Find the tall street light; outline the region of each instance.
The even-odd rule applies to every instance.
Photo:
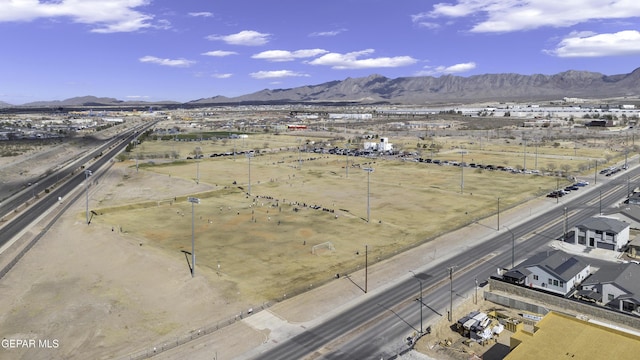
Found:
[[[196,158],[196,167],[197,165],[196,174],[196,184],[199,184],[199,162]]]
[[[599,214],[602,215],[602,191],[600,188],[599,193]]]
[[[423,304],[423,292],[422,281],[417,275],[414,271],[409,270],[419,282],[420,290],[419,297],[420,298],[416,299],[419,303],[420,309],[420,332],[422,335],[423,331],[423,308],[422,310]]]
[[[248,159],[248,193],[250,196],[251,192],[251,155],[248,151],[246,155]]]
[[[526,152],[527,140],[523,138],[523,170],[526,170]]]
[[[497,231],[499,231],[500,227],[500,197],[498,197],[497,200]]]
[[[195,275],[195,264],[196,262],[195,255],[194,228],[194,205],[200,203],[200,199],[198,198],[192,197],[188,197],[188,201],[192,204],[192,246],[191,254],[192,256],[192,264],[191,273],[193,278]]]
[[[89,220],[88,199],[88,177],[92,175],[92,171],[90,170],[85,170],[85,180],[86,200],[86,221],[87,225],[89,224]]]
[[[464,185],[464,156],[466,153],[466,151],[462,150],[464,151],[460,151],[461,157],[461,161],[460,165],[461,171],[461,181],[460,186],[461,194],[463,193]]]
[[[199,160],[201,153],[201,147],[197,146],[194,151],[195,155],[196,169],[196,183],[199,184],[199,173],[200,175],[199,168]]]
[[[514,268],[515,258],[515,236],[513,232],[508,226],[504,225],[503,227],[507,229],[511,234],[512,238],[512,269]]]
[[[347,142],[346,149],[346,158],[345,173],[345,177],[348,178],[349,159],[349,145]]]
[[[365,244],[365,291],[363,292],[367,293],[368,287],[368,246],[369,245]]]
[[[372,168],[363,168],[363,170],[367,172],[367,221],[369,224],[370,220],[370,173],[374,171],[374,169]]]

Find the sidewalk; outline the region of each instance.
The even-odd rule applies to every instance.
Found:
[[[277,304],[262,312],[244,319],[244,323],[263,333],[268,333],[268,340],[258,348],[239,354],[237,358],[249,358],[314,326],[323,320],[359,303],[372,294],[382,291],[399,281],[413,276],[410,271],[418,273],[439,264],[446,264],[459,253],[467,250],[478,243],[486,241],[497,235],[497,216],[493,216],[455,231],[445,234],[425,244],[369,267],[368,282],[368,294],[364,293],[348,279],[340,279]],[[500,225],[515,226],[551,209],[548,198],[534,200],[500,213]],[[357,283],[364,282],[364,269],[349,275]]]
[[[494,215],[458,230],[443,235],[416,248],[370,266],[368,270],[368,290],[367,295],[355,284],[364,284],[364,269],[304,293],[249,316],[242,320],[241,324],[220,330],[216,333],[157,356],[160,359],[179,359],[187,357],[194,359],[209,359],[213,345],[219,349],[224,348],[224,358],[243,359],[251,358],[284,341],[349,308],[357,305],[371,295],[389,288],[397,282],[413,276],[412,272],[419,273],[440,264],[449,264],[451,259],[460,253],[479,243],[484,242],[497,235],[498,218]],[[500,213],[500,232],[508,231],[503,226],[514,227],[554,208],[563,207],[564,203],[548,198],[538,198]],[[575,246],[554,241],[553,246],[568,252],[588,256]],[[230,345],[222,343],[222,338],[227,338],[234,333],[248,340]],[[428,359],[430,358],[412,351],[410,359]],[[581,193],[596,190],[600,184],[581,190]],[[590,252],[590,256],[601,256],[601,248]],[[613,256],[610,251],[605,256]]]

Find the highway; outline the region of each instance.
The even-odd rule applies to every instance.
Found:
[[[567,229],[599,213],[603,210],[627,197],[628,185],[637,183],[640,171],[637,166],[610,178],[598,174],[598,188],[592,184],[580,190],[576,194],[559,199],[548,199],[549,211],[520,224],[501,229],[492,239],[473,245],[474,239],[469,239],[470,245],[468,250],[453,257],[444,263],[426,264],[421,270],[415,269],[416,277],[409,275],[382,292],[365,294],[357,305],[328,319],[322,323],[257,355],[255,359],[302,359],[306,358],[321,359],[388,359],[408,348],[405,339],[413,333],[420,330],[420,309],[417,304],[421,280],[423,289],[423,328],[447,315],[452,296],[454,302],[473,293],[477,279],[481,282],[496,273],[498,268],[510,268],[513,258],[516,264],[531,255],[546,250],[553,250],[546,244],[562,236],[567,221]],[[452,322],[464,315],[456,313],[454,305]],[[453,268],[453,282],[449,281],[449,267]],[[593,266],[598,266],[598,260],[588,259]]]
[[[28,227],[33,221],[50,208],[58,204],[58,198],[62,198],[66,202],[68,194],[85,181],[85,176],[84,171],[76,171],[67,181],[58,185],[47,194],[41,196],[40,200],[21,210],[21,212],[7,224],[4,225],[0,234],[0,249],[24,229]],[[96,158],[95,162],[85,168],[96,174],[102,166],[107,163],[142,133],[155,124],[155,122],[150,122],[129,130],[119,135],[102,146],[84,156],[77,164],[88,164],[92,159]],[[28,201],[33,201],[31,192],[27,191],[22,193],[3,204],[0,209],[0,213],[4,214],[20,206]],[[38,185],[44,188],[48,188],[57,182],[55,173],[41,180]],[[5,271],[0,272],[0,276],[8,269],[4,269]],[[61,178],[67,174],[60,175]],[[103,156],[99,156],[102,152]]]

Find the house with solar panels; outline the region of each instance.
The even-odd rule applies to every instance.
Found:
[[[502,275],[504,280],[512,283],[542,290],[564,296],[569,295],[584,279],[588,277],[591,271],[590,265],[581,259],[560,250],[551,250],[536,254]]]

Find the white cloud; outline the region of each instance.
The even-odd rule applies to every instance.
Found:
[[[598,57],[611,56],[634,55],[640,55],[640,31],[634,30],[628,30],[615,33],[593,34],[595,33],[573,33],[561,41],[554,50],[547,50],[546,53],[560,57]]]
[[[360,57],[374,53],[374,49],[367,49],[365,50],[343,54],[337,53],[328,53],[318,58],[308,62],[310,65],[319,65],[330,66],[334,69],[359,69],[407,66],[416,63],[417,60],[409,56],[385,57],[360,59]]]
[[[225,35],[211,35],[207,36],[207,40],[220,40],[232,45],[236,45],[255,46],[263,45],[269,42],[269,38],[272,34],[266,34],[251,30],[245,30],[235,34]]]
[[[60,0],[53,2],[46,2],[35,0],[14,0],[12,1],[0,1],[0,22],[32,21],[41,18],[70,18],[73,22],[95,26],[91,32],[102,33],[127,32],[137,31],[141,29],[154,27],[151,21],[154,17],[135,9],[150,4],[150,0],[111,0],[107,1],[95,0]],[[166,23],[159,26],[160,27],[166,26]]]
[[[274,78],[295,77],[308,77],[309,75],[307,74],[296,72],[289,70],[277,70],[275,71],[261,71],[250,73],[250,76],[256,79],[270,79]]]
[[[150,96],[140,95],[128,95],[130,96],[126,96],[126,98],[131,99],[139,100],[140,99],[148,99],[149,97]]]
[[[296,59],[313,57],[324,54],[328,53],[328,50],[318,49],[304,49],[291,52],[293,51],[279,50],[272,50],[266,51],[253,55],[252,58],[257,59],[267,60],[273,62],[279,62],[292,61]]]
[[[229,73],[220,74],[216,73],[217,74],[213,74],[212,77],[220,79],[224,79],[229,78],[233,76],[233,74]]]
[[[194,17],[212,17],[214,14],[210,12],[189,12],[188,15]]]
[[[347,29],[342,28],[340,29],[334,30],[332,31],[316,32],[309,34],[310,37],[331,37],[336,36],[343,32],[347,31]]]
[[[145,63],[151,63],[160,65],[164,66],[177,67],[188,67],[196,63],[194,61],[183,59],[164,59],[152,56],[145,56],[141,58],[140,57],[139,61]]]
[[[476,62],[468,62],[466,63],[462,63],[449,66],[442,66],[432,67],[428,66],[423,70],[417,73],[416,72],[416,76],[431,76],[443,74],[453,74],[465,72],[472,70],[476,68]]]
[[[415,24],[429,23],[438,18],[456,18],[469,17],[473,19],[481,18],[471,28],[471,32],[507,32],[534,29],[547,26],[554,27],[566,27],[593,20],[610,19],[626,19],[640,16],[640,2],[632,0],[566,0],[562,1],[540,0],[458,0],[454,3],[439,3],[434,5],[432,11],[413,15],[412,20]]]
[[[429,29],[437,29],[441,27],[441,25],[435,22],[425,21],[418,21],[420,22],[416,22],[419,27],[421,27]]]
[[[217,57],[224,57],[232,55],[236,55],[239,53],[232,51],[226,51],[220,50],[217,50],[213,51],[209,51],[201,54],[201,55]]]

